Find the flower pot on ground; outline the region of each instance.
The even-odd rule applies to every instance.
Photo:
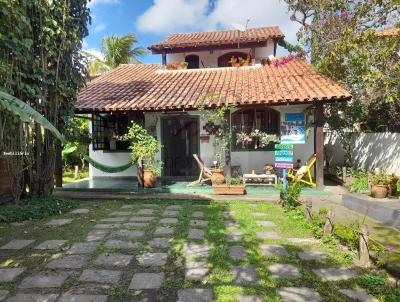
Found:
[[[211,169],[212,174],[211,179],[212,184],[215,185],[220,185],[224,183],[225,181],[224,170],[222,169],[217,168],[215,169]]]
[[[373,175],[371,178],[371,196],[375,198],[386,198],[388,194],[389,190],[390,179],[389,176],[388,176],[383,173],[378,173],[380,174]]]
[[[131,140],[131,155],[132,161],[138,163],[138,179],[139,185],[144,187],[149,188],[155,187],[157,179],[156,176],[161,174],[162,161],[156,159],[157,154],[161,151],[162,146],[155,137],[148,133],[148,131],[138,124],[134,123],[129,129],[128,133],[125,136]]]
[[[217,195],[244,195],[245,193],[245,187],[240,178],[235,178],[231,177],[233,178],[227,178],[225,183],[221,184],[213,184],[213,193]]]

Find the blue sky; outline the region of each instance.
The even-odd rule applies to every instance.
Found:
[[[89,36],[84,39],[84,49],[100,56],[101,41],[104,36],[113,35],[122,35],[128,33],[134,33],[138,38],[140,46],[146,47],[162,39],[171,33],[228,29],[244,27],[249,17],[249,27],[279,25],[291,43],[296,41],[295,35],[299,25],[290,21],[286,6],[282,0],[160,0],[91,0],[90,6],[92,19],[92,23],[89,28]],[[161,60],[160,56],[156,56],[149,54],[140,60],[145,63],[159,63]]]

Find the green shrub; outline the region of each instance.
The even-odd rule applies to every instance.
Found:
[[[61,214],[69,211],[74,208],[79,204],[78,201],[72,200],[65,200],[53,198],[31,198],[24,201],[17,205],[12,204],[8,205],[4,205],[0,206],[0,222],[15,222],[27,220],[37,220],[48,217],[54,215]]]
[[[300,201],[299,200],[302,189],[302,185],[300,183],[296,182],[292,182],[287,185],[286,189],[284,189],[282,185],[280,188],[280,194],[281,202],[284,206],[288,208],[292,208],[296,207],[300,205]]]
[[[226,184],[230,186],[237,185],[239,185],[243,183],[242,179],[237,177],[227,177],[225,180]]]
[[[361,278],[360,282],[362,286],[369,287],[373,287],[382,286],[386,284],[387,280],[387,276],[382,274],[370,273],[366,273],[362,275]]]
[[[359,171],[355,176],[355,180],[351,183],[350,187],[350,191],[353,192],[364,192],[368,190],[368,172],[364,171]]]

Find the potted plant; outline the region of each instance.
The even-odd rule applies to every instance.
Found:
[[[236,134],[236,140],[237,144],[241,144],[242,146],[242,148],[244,148],[250,145],[253,141],[252,137],[248,134],[245,132],[243,131]]]
[[[131,148],[131,155],[132,161],[138,163],[138,178],[139,184],[146,188],[150,188],[155,187],[157,179],[157,175],[161,175],[162,161],[156,159],[157,154],[161,151],[162,146],[155,137],[148,133],[148,131],[138,124],[134,123],[129,129],[128,133],[126,135],[131,141],[130,150]]]
[[[389,178],[389,195],[392,196],[397,196],[397,186],[399,179],[396,175],[392,174]]]
[[[180,62],[179,69],[187,69],[187,68],[189,64],[189,63],[185,61],[181,61],[183,62]]]
[[[242,179],[234,177],[227,177],[225,181],[225,183],[217,185],[213,185],[213,193],[219,195],[244,195],[245,191],[245,185],[243,184]]]
[[[268,163],[264,165],[264,173],[268,175],[272,174],[272,173],[274,169],[274,168],[273,164],[270,164]]]
[[[172,63],[172,62],[166,65],[167,70],[176,70],[178,68],[176,63]]]
[[[240,67],[240,63],[238,59],[239,58],[237,58],[234,56],[232,56],[229,62],[232,66],[233,67]]]
[[[251,56],[247,55],[246,59],[244,59],[241,57],[239,57],[239,60],[240,66],[249,66],[250,64],[250,57]]]
[[[371,177],[371,196],[375,198],[385,198],[388,194],[389,189],[390,179],[388,176],[383,173],[379,173],[374,175]]]

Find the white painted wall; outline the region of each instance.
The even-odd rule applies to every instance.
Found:
[[[355,165],[360,168],[372,171],[379,169],[390,174],[393,173],[400,176],[400,133],[353,133],[352,148],[353,148],[352,155]],[[326,159],[330,166],[343,165],[344,159],[344,152],[338,135],[334,132],[325,133],[325,141]]]
[[[172,53],[167,56],[167,63],[175,62],[180,62],[184,61],[185,56],[194,54],[199,56],[200,69],[204,66],[200,63],[203,62],[206,68],[213,68],[218,67],[218,57],[224,54],[231,52],[237,51],[245,53],[250,53],[250,48],[244,48],[242,49],[215,50],[213,51],[204,51],[181,53]],[[266,58],[270,55],[273,55],[274,51],[274,44],[272,40],[268,41],[268,42],[266,47],[261,47],[255,48],[255,60],[259,63],[261,59]]]
[[[254,170],[259,173],[262,172],[264,164],[269,163],[274,164],[274,151],[258,151],[242,151],[232,152],[232,165],[240,165],[243,173],[248,173]],[[110,166],[116,166],[125,164],[129,161],[130,153],[122,152],[115,152],[93,151],[90,145],[90,156],[97,161]],[[294,145],[294,159],[300,158],[304,164],[314,151],[314,131],[312,130],[306,140],[306,144],[298,145]],[[163,113],[145,113],[145,124],[147,129],[156,134],[158,139],[161,140],[161,135],[160,118]],[[200,143],[200,156],[207,166],[211,166],[214,158],[214,138],[212,135],[208,144]],[[90,165],[90,177],[119,176],[137,176],[136,168],[132,168],[120,173],[109,174],[98,170]],[[308,107],[305,105],[295,105],[293,106],[277,106],[273,108],[281,113],[281,121],[284,117],[284,113],[291,112],[302,112]],[[200,121],[200,133],[205,133],[203,127],[207,121],[202,119]],[[199,115],[198,111],[191,111],[187,114],[194,115]],[[161,159],[161,154],[159,154],[157,159]]]

